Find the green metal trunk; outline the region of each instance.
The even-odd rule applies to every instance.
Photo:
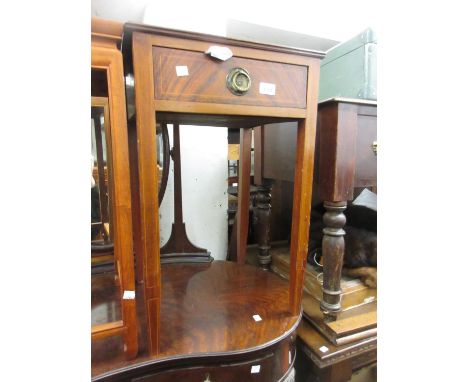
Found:
[[[321,62],[321,66],[319,90],[319,101],[336,97],[342,97],[372,100],[377,100],[377,40],[375,32],[371,29],[367,29],[353,38],[340,44],[328,51],[326,56]]]

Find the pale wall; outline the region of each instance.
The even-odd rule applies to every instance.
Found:
[[[227,211],[228,207],[227,190],[228,169],[227,164],[228,145],[227,140],[227,128],[200,126],[182,126],[180,128],[181,154],[182,188],[183,215],[188,237],[192,243],[199,247],[206,248],[215,259],[225,259],[227,251]],[[174,218],[173,173],[173,164],[171,159],[170,175],[165,195],[160,208],[160,241],[162,245],[168,240]],[[168,125],[171,146],[172,148],[172,125]]]

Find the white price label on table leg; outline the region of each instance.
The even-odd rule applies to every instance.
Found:
[[[123,299],[126,300],[131,299],[135,299],[135,291],[125,290],[123,295]]]

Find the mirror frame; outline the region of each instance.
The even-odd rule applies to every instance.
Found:
[[[109,119],[110,135],[108,139],[112,148],[111,158],[108,154],[107,160],[112,163],[112,182],[108,182],[112,198],[114,249],[114,257],[116,264],[116,273],[120,289],[122,312],[122,320],[105,324],[92,326],[91,335],[93,341],[115,335],[122,335],[124,340],[124,349],[127,359],[135,357],[138,351],[138,337],[136,311],[134,258],[133,249],[131,199],[128,141],[122,54],[115,46],[115,41],[108,42],[102,40],[102,34],[98,34],[92,41],[91,52],[91,69],[105,69],[107,74],[109,109]],[[133,292],[133,298],[123,298],[124,292]]]

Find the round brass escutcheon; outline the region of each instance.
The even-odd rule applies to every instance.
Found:
[[[240,68],[233,68],[228,74],[226,78],[226,86],[233,94],[238,95],[242,95],[246,94],[249,90],[251,86],[251,79],[248,72],[244,69]]]

